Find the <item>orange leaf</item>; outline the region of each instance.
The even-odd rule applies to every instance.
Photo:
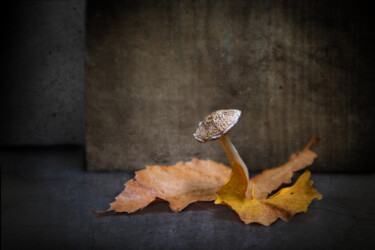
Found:
[[[202,160],[194,159],[189,162],[179,162],[175,165],[171,166],[147,166],[147,168],[136,172],[136,176],[125,184],[125,189],[116,197],[116,201],[110,204],[109,210],[113,210],[117,212],[134,212],[145,207],[152,202],[159,198],[169,202],[170,206],[173,211],[180,211],[192,202],[201,201],[208,201],[215,200],[217,191],[229,177],[231,169],[222,164],[209,160]]]
[[[264,200],[252,199],[250,200],[246,198],[246,192],[248,184],[249,183],[242,168],[238,163],[234,162],[232,165],[232,173],[230,178],[220,189],[217,193],[217,199],[215,200],[215,204],[225,204],[234,210],[239,216],[241,220],[247,224],[255,222],[267,226],[274,222],[278,217],[287,222],[294,214],[301,212],[306,212],[309,204],[315,199],[321,199],[322,196],[316,189],[312,188],[312,182],[309,178],[310,174],[309,170],[304,172],[293,186],[281,189],[274,195]]]
[[[316,153],[309,149],[318,141],[318,137],[313,137],[311,141],[306,145],[304,149],[300,152],[293,154],[288,162],[278,167],[271,169],[266,170],[260,174],[250,179],[246,195],[246,197],[249,199],[253,198],[252,193],[254,194],[254,198],[259,199],[265,199],[271,192],[279,187],[284,183],[290,183],[294,172],[302,169],[312,164],[313,160],[317,157]],[[254,192],[252,189],[255,184]]]
[[[292,187],[282,189],[274,195],[266,199],[267,195],[284,183],[289,183],[294,172],[311,164],[316,155],[310,148],[317,140],[315,136],[302,152],[292,155],[289,162],[279,167],[265,171],[248,181],[241,166],[235,161],[232,165],[232,170],[224,165],[210,160],[202,160],[194,159],[189,162],[179,162],[172,166],[148,166],[143,170],[136,172],[136,176],[125,184],[125,188],[116,198],[107,211],[126,212],[131,213],[143,208],[155,201],[161,199],[169,202],[172,211],[180,211],[192,202],[216,200],[215,204],[226,204],[236,211],[242,220],[246,223],[257,222],[268,226],[278,218],[286,221],[296,213],[305,211],[313,199],[319,199],[323,197],[312,187],[312,183],[309,179],[310,174],[307,170]],[[104,213],[92,211],[96,214]]]

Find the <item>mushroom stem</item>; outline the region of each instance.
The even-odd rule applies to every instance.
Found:
[[[242,167],[247,179],[249,179],[249,175],[248,170],[246,165],[243,161],[238,152],[232,143],[228,136],[224,135],[223,134],[220,138],[220,143],[230,163],[235,162],[239,163]]]

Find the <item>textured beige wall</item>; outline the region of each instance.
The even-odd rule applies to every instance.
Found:
[[[372,121],[368,116],[373,114],[373,109],[364,107],[373,103],[365,89],[367,82],[360,77],[361,65],[360,46],[366,35],[361,20],[360,7],[354,2],[328,1],[153,1],[92,3],[88,5],[87,34],[86,139],[88,170],[137,170],[151,164],[173,164],[180,160],[189,160],[194,157],[228,163],[218,142],[198,143],[192,135],[201,119],[210,112],[219,109],[234,108],[242,110],[243,117],[229,135],[251,171],[263,169],[278,165],[286,161],[291,153],[300,150],[315,135],[321,136],[321,142],[314,148],[320,155],[312,170],[335,171],[367,170],[369,160],[374,163],[369,147],[373,141]]]

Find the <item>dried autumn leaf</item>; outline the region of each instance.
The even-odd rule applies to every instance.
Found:
[[[313,182],[310,179],[310,172],[306,170],[299,178],[293,186],[281,189],[281,190],[272,196],[264,200],[252,199],[250,200],[246,198],[246,194],[248,183],[249,183],[242,168],[238,163],[234,162],[232,165],[232,173],[230,178],[220,189],[217,193],[217,199],[215,200],[215,204],[225,204],[234,210],[239,216],[241,220],[247,224],[256,222],[266,226],[269,225],[279,218],[285,221],[287,221],[297,213],[302,212],[306,212],[309,205],[314,199],[321,199],[322,195],[315,189],[311,187]]]
[[[125,184],[125,188],[116,198],[107,211],[126,212],[130,213],[138,210],[157,200],[161,199],[169,202],[170,206],[173,211],[180,211],[189,204],[196,201],[204,201],[215,200],[216,196],[216,192],[229,177],[231,172],[230,168],[210,160],[200,160],[194,159],[190,162],[180,162],[172,166],[149,166],[145,169],[137,172],[135,178],[129,181]],[[289,162],[279,167],[265,171],[249,180],[237,177],[244,174],[243,170],[239,172],[237,168],[233,166],[232,178],[219,190],[227,194],[222,202],[226,204],[236,203],[240,200],[244,201],[253,211],[252,216],[258,211],[257,219],[267,225],[267,220],[258,218],[265,217],[272,222],[276,219],[267,215],[266,209],[258,210],[266,205],[270,206],[270,202],[278,199],[257,202],[263,199],[272,191],[278,187],[283,183],[289,183],[294,172],[303,168],[311,164],[316,154],[309,149],[317,140],[316,136],[310,142],[303,151],[292,155]],[[278,214],[281,219],[289,218],[288,214],[284,215],[277,211],[268,209],[268,213]],[[246,211],[242,217],[247,221],[246,216],[249,215]],[[246,197],[253,202],[250,203],[245,202]],[[220,197],[218,197],[215,203],[220,203]],[[101,214],[105,212],[98,212],[92,211],[96,214]],[[293,214],[299,211],[293,209]],[[257,220],[251,219],[249,223]],[[289,210],[285,209],[284,212]]]
[[[209,160],[202,160],[194,159],[189,162],[179,162],[175,165],[171,166],[147,166],[147,168],[136,172],[136,176],[125,184],[125,189],[116,197],[116,201],[110,204],[108,211],[113,210],[117,212],[134,212],[147,206],[158,198],[168,201],[172,210],[177,211],[181,210],[191,203],[198,201],[208,201],[215,200],[216,196],[216,192],[230,176],[231,169],[222,164]]]
[[[265,199],[273,191],[277,189],[280,185],[290,183],[292,177],[295,172],[304,168],[312,164],[313,160],[317,157],[317,154],[309,149],[318,141],[319,137],[313,137],[309,143],[305,147],[302,151],[291,155],[290,160],[286,163],[278,167],[266,170],[259,174],[249,180],[249,184],[247,189],[246,196],[249,199],[251,199],[253,194],[255,199]],[[253,186],[255,186],[254,193],[253,190]]]

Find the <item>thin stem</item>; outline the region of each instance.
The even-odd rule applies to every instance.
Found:
[[[243,161],[238,152],[234,146],[231,142],[228,136],[224,135],[220,137],[220,143],[231,165],[233,163],[231,162],[236,162],[241,165],[243,170],[245,174],[247,179],[249,179],[249,175],[248,170],[246,165]]]

